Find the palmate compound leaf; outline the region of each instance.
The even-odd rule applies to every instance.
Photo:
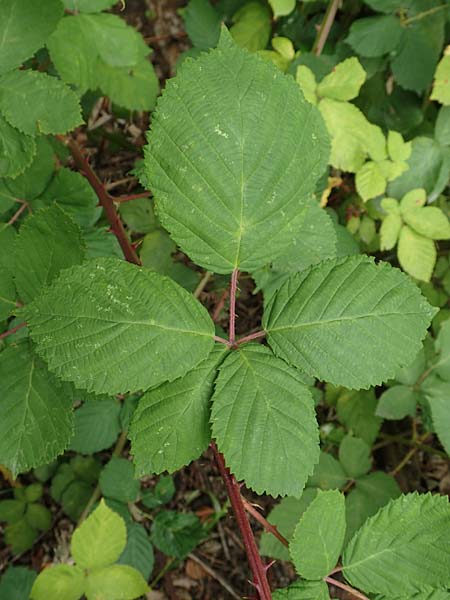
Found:
[[[2,417],[0,424],[0,463],[6,466],[15,474],[49,462],[66,449],[72,434],[73,428],[72,398],[66,393],[65,389],[47,369],[40,359],[34,353],[25,341],[16,347],[12,346],[0,353],[0,380],[2,384],[2,392],[0,402]]]
[[[118,393],[150,388],[183,375],[207,357],[213,346],[214,327],[208,313],[195,298],[168,278],[117,259],[101,258],[65,270],[51,287],[24,310],[33,338],[42,357],[47,361],[49,368],[62,378],[74,382],[76,386],[100,393]]]
[[[393,377],[397,369],[412,361],[420,348],[421,341],[436,310],[431,307],[414,284],[405,274],[386,263],[375,264],[374,259],[364,256],[353,256],[342,259],[330,259],[304,272],[293,275],[279,290],[270,302],[263,319],[263,325],[268,333],[269,344],[277,355],[300,368],[310,375],[334,384],[356,389],[367,388]]]
[[[250,343],[229,355],[221,365],[212,400],[212,433],[225,457],[226,464],[239,481],[244,479],[247,485],[258,493],[266,492],[274,496],[281,495],[300,496],[307,480],[319,458],[318,432],[312,396],[303,382],[301,373],[274,356],[269,348]]]
[[[450,510],[448,498],[437,495],[413,493],[401,496],[380,510],[373,517],[369,518],[351,540],[343,555],[343,572],[347,580],[354,586],[368,592],[378,593],[393,597],[404,595],[411,596],[427,586],[438,588],[449,585],[450,557],[450,529],[448,525],[450,518]]]
[[[252,271],[284,254],[301,231],[301,226],[296,218],[310,202],[315,185],[325,169],[328,156],[328,136],[318,110],[305,100],[298,86],[292,78],[283,74],[272,64],[235,46],[225,29],[218,47],[194,61],[186,59],[175,78],[169,82],[159,101],[154,115],[145,158],[146,174],[155,198],[161,222],[184,251],[198,264],[219,273],[229,273],[235,268]]]
[[[213,391],[213,384],[216,377],[218,367],[224,358],[226,347],[222,344],[218,344],[211,354],[195,368],[182,377],[150,390],[141,398],[134,414],[130,430],[131,445],[138,476],[166,471],[173,472],[195,460],[207,447],[211,439],[209,420],[210,414],[210,401]]]

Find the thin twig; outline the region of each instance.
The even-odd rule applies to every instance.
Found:
[[[245,510],[255,518],[263,527],[267,532],[275,536],[284,546],[289,547],[289,543],[287,539],[280,533],[276,526],[267,521],[264,516],[259,513],[246,499],[242,497],[243,502]]]
[[[26,325],[25,321],[24,323],[20,323],[20,324],[0,334],[0,340],[1,340],[11,335],[16,333],[19,330],[25,326],[27,326]]]
[[[141,265],[141,262],[126,233],[118,213],[114,204],[114,199],[106,190],[104,186],[82,153],[77,143],[73,140],[69,138],[59,137],[62,141],[66,143],[78,168],[83,171],[88,181],[95,192],[105,212],[106,217],[111,227],[111,229],[116,236],[126,260],[137,265]]]
[[[263,563],[256,544],[246,513],[240,492],[240,487],[235,478],[229,471],[225,465],[224,457],[218,450],[214,442],[211,445],[219,470],[221,476],[226,486],[228,494],[235,517],[241,534],[254,581],[254,585],[258,593],[261,600],[271,600],[271,592],[267,577],[267,567]]]
[[[195,298],[199,298],[200,295],[211,278],[212,277],[212,273],[210,271],[206,271],[203,276],[201,280],[195,290],[193,294]]]
[[[78,526],[85,520],[89,513],[93,505],[100,499],[101,495],[101,489],[99,485],[97,485],[94,490],[85,507],[81,514],[77,524]],[[127,431],[123,430],[117,441],[112,453],[112,457],[119,457],[122,453],[124,448],[127,441]]]
[[[258,331],[254,333],[248,335],[237,340],[236,343],[238,345],[248,342],[255,339],[263,338],[266,336],[266,332],[262,330],[263,331]]]
[[[234,269],[232,273],[231,279],[230,294],[230,302],[229,325],[229,339],[230,345],[234,346],[235,342],[235,330],[236,308],[236,303],[237,283],[239,275],[238,269]]]
[[[213,336],[213,339],[217,342],[227,345],[229,345],[229,341],[219,336]]]
[[[213,322],[217,322],[224,307],[225,303],[226,300],[229,294],[229,289],[225,289],[220,298],[213,313],[212,318]]]
[[[405,456],[400,462],[389,474],[393,476],[397,475],[407,464],[419,449],[419,445],[415,445]],[[418,438],[417,442],[420,444],[426,440],[430,435],[429,431]]]
[[[7,223],[7,225],[12,225],[28,207],[29,206],[28,203],[21,203],[21,205],[19,209],[16,212],[10,219]]]
[[[331,577],[328,576],[323,578],[325,582],[346,591],[351,594],[355,597],[361,600],[369,600],[368,597],[357,590]]]
[[[444,4],[432,8],[417,14],[413,16],[402,21],[401,20],[401,25],[406,26],[416,21],[420,20],[433,14],[443,9],[448,8],[448,4]]]
[[[340,0],[330,0],[322,22],[320,26],[315,40],[312,49],[312,53],[318,56],[321,54],[329,34],[337,12]]]
[[[241,596],[238,595],[227,581],[207,564],[194,554],[190,553],[188,556],[189,558],[201,566],[203,570],[220,583],[220,584],[231,596],[237,600],[241,600]]]

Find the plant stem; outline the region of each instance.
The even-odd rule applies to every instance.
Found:
[[[206,271],[203,276],[201,280],[193,293],[193,294],[195,298],[199,298],[200,295],[209,281],[212,276],[212,274],[210,271]]]
[[[397,475],[406,465],[411,459],[414,455],[419,449],[419,445],[417,443],[418,442],[419,444],[423,442],[429,437],[430,433],[428,432],[418,438],[418,441],[412,443],[416,444],[405,456],[400,462],[389,474],[393,476]]]
[[[213,339],[217,342],[227,345],[229,345],[229,341],[219,336],[213,336]]]
[[[255,518],[263,527],[267,532],[275,536],[285,547],[289,547],[289,543],[287,539],[279,532],[276,526],[267,521],[267,519],[256,510],[246,499],[242,497],[242,501],[244,505],[245,510]]]
[[[323,578],[324,581],[346,591],[355,597],[361,600],[369,600],[369,598],[360,592],[349,586],[333,578],[328,576]]]
[[[418,13],[418,14],[406,19],[400,23],[404,26],[406,26],[416,21],[420,20],[437,12],[443,9],[448,8],[448,4],[444,4],[432,8],[428,10]]]
[[[26,325],[25,321],[24,323],[20,323],[20,324],[0,334],[0,340],[1,340],[9,336],[10,335],[12,335],[25,326],[27,326]]]
[[[214,453],[220,474],[225,484],[231,504],[244,544],[247,556],[254,579],[254,584],[259,594],[260,600],[271,600],[272,597],[270,587],[267,578],[266,566],[262,562],[246,513],[243,501],[240,492],[240,487],[235,478],[229,471],[225,465],[224,459],[223,455],[219,452],[214,442],[212,442],[211,447]]]
[[[88,181],[95,192],[104,211],[107,219],[113,232],[116,236],[120,245],[125,258],[129,262],[141,266],[141,262],[126,233],[115,206],[113,197],[108,193],[100,180],[89,164],[88,160],[83,155],[77,143],[71,139],[58,136],[60,140],[66,143],[78,168],[83,171]]]
[[[330,0],[324,16],[324,18],[321,24],[312,48],[312,53],[318,56],[321,54],[329,34],[339,6],[340,0]]]
[[[12,225],[28,207],[28,203],[23,203],[13,216],[10,219],[7,223],[7,225]]]
[[[266,332],[262,330],[248,335],[244,337],[237,340],[236,344],[239,345],[255,339],[262,338],[266,336]]]
[[[235,330],[236,308],[236,303],[237,283],[239,275],[238,269],[234,269],[232,273],[231,279],[230,294],[230,303],[229,326],[229,342],[231,346],[235,346]]]
[[[147,192],[138,193],[129,195],[120,196],[116,198],[114,198],[114,201],[119,203],[123,203],[138,199],[144,198],[148,198],[152,195],[151,192],[147,191]]]
[[[79,518],[77,525],[78,526],[84,521],[89,514],[92,507],[97,501],[101,496],[101,490],[98,483],[93,492]],[[117,440],[116,444],[112,453],[112,457],[119,457],[122,453],[124,448],[127,441],[127,431],[122,431],[122,432]]]

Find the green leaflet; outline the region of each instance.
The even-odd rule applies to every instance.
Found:
[[[433,86],[433,90],[431,95],[431,99],[440,102],[445,105],[450,105],[450,87],[449,83],[450,73],[450,56],[446,53],[438,64],[435,75]]]
[[[267,6],[257,1],[251,1],[240,8],[233,16],[233,25],[230,30],[230,34],[232,35],[235,42],[241,47],[253,52],[264,49],[269,41],[271,29],[271,18],[270,11]]]
[[[64,379],[72,381],[78,386],[99,393],[117,393],[149,388],[183,375],[207,356],[213,347],[213,324],[206,310],[187,292],[167,278],[116,259],[100,258],[63,271],[57,281],[40,297],[24,310],[34,340],[37,344],[39,353],[45,358],[52,370]]]
[[[78,600],[85,591],[85,584],[83,570],[76,566],[60,564],[60,565],[53,566],[44,570],[35,581],[31,591],[31,600],[60,600],[64,597],[64,600]]]
[[[376,412],[377,415],[383,418],[390,419],[404,419],[407,415],[414,416],[416,411],[416,406],[419,398],[418,393],[412,387],[401,385],[395,385],[384,392],[381,396],[379,400]]]
[[[356,389],[378,384],[394,376],[396,370],[411,361],[417,353],[430,321],[436,311],[428,304],[408,277],[386,263],[375,264],[372,258],[361,256],[340,259],[330,259],[304,272],[291,276],[272,299],[264,315],[263,326],[267,330],[269,343],[277,355],[301,368],[310,375],[335,384]]]
[[[78,566],[84,569],[96,569],[105,567],[112,564],[117,561],[126,545],[126,528],[125,523],[121,517],[112,510],[108,508],[103,499],[97,508],[76,530],[73,535],[71,545],[71,553]]]
[[[121,430],[119,415],[120,415],[120,404],[114,397],[85,402],[75,410],[74,417],[74,435],[70,442],[70,449],[83,454],[92,454],[110,448],[117,438]]]
[[[127,25],[125,21],[116,15],[103,13],[97,14],[82,13],[75,16],[66,16],[60,22],[56,30],[49,39],[47,44],[52,59],[63,81],[76,85],[81,92],[100,87],[103,92],[109,94],[113,102],[132,110],[152,109],[158,92],[158,84],[152,67],[146,58],[150,50],[139,33]],[[76,39],[77,53],[73,53],[73,45]]]
[[[328,575],[335,566],[342,549],[345,533],[345,496],[336,490],[323,491],[319,490],[316,496],[301,517],[289,546],[290,554],[297,572],[303,577],[311,580],[320,579]]]
[[[370,470],[372,463],[370,446],[363,440],[357,437],[353,437],[352,435],[346,435],[341,442],[339,449],[339,459],[348,477],[352,479],[355,479],[365,474]]]
[[[418,592],[427,585],[436,588],[442,587],[449,583],[450,555],[448,549],[450,541],[450,532],[448,525],[450,514],[448,499],[437,495],[412,493],[402,496],[392,501],[375,515],[367,520],[348,545],[343,556],[343,573],[350,584],[365,591],[394,596],[411,594]]]
[[[350,29],[350,33],[346,41],[359,55],[367,57],[377,57],[388,53],[395,49],[401,40],[403,29],[398,18],[393,15],[383,16],[385,15],[365,18],[354,21]]]
[[[13,273],[11,255],[10,250],[15,241],[16,233],[15,229],[11,226],[4,226],[3,223],[0,227],[0,320],[7,319],[16,307],[16,292]]]
[[[40,197],[34,200],[33,206],[42,207],[57,202],[82,228],[92,226],[98,219],[101,211],[97,206],[98,200],[93,190],[85,178],[79,173],[66,168],[60,168],[54,175],[49,184]]]
[[[0,463],[5,465],[15,474],[26,471],[33,467],[39,466],[52,460],[67,448],[72,432],[73,425],[72,400],[64,388],[47,370],[44,364],[34,354],[25,342],[16,347],[12,346],[0,353],[0,379],[2,383],[1,409],[2,415],[0,435]]]
[[[433,427],[442,445],[450,457],[450,405],[449,401],[450,383],[446,381],[442,381],[437,377],[429,377],[424,383],[422,387],[431,412]]]
[[[227,349],[223,344],[213,350],[209,357],[195,368],[180,378],[148,391],[140,400],[130,428],[130,436],[135,465],[139,475],[158,473],[165,471],[173,472],[199,457],[207,447],[211,439],[209,420],[210,414],[210,401],[218,367],[223,360]]]
[[[135,470],[133,465],[129,460],[119,457],[113,456],[103,469],[100,475],[99,484],[103,496],[123,503],[136,502],[139,494],[140,486],[139,480],[135,479]]]
[[[30,596],[31,589],[36,576],[35,572],[25,567],[17,567],[11,566],[6,569],[1,579],[0,586],[0,597],[8,598],[8,600],[21,600]]]
[[[27,0],[2,0],[0,7],[0,74],[5,73],[19,66],[43,46],[47,38],[55,28],[63,13],[63,6],[60,0],[45,0],[45,2],[31,3]]]
[[[209,0],[190,0],[187,5],[182,14],[186,31],[194,47],[205,50],[216,46],[219,39],[220,34],[221,14],[210,4]]]
[[[330,600],[328,588],[325,582],[316,582],[300,580],[291,584],[288,588],[276,589],[272,596],[273,600]]]
[[[395,479],[381,471],[375,471],[357,479],[355,486],[346,497],[346,521],[347,525],[346,536],[346,544],[370,516],[374,515],[379,509],[385,505],[392,499],[400,496],[401,491]]]
[[[301,373],[274,356],[268,348],[253,343],[229,355],[220,367],[212,402],[212,434],[225,458],[226,463],[238,480],[244,479],[247,485],[259,493],[266,492],[274,496],[279,495],[300,496],[307,479],[319,457],[318,433],[312,396],[303,382]],[[296,465],[295,477],[292,477],[292,464]]]
[[[15,281],[19,296],[25,303],[29,302],[54,280],[62,269],[81,263],[84,258],[84,244],[80,229],[64,211],[56,205],[35,212],[27,218],[21,227],[14,246],[15,256]]]
[[[277,527],[278,531],[289,541],[292,537],[300,518],[308,506],[316,496],[317,490],[314,488],[307,487],[303,492],[300,498],[287,497],[282,499],[268,515],[268,521]],[[262,555],[281,560],[290,560],[289,551],[272,533],[265,531],[261,534],[260,543],[260,551]]]
[[[301,233],[298,214],[311,196],[317,180],[325,169],[328,152],[327,134],[317,109],[305,101],[296,83],[269,63],[238,48],[223,34],[219,47],[193,61],[186,60],[179,69],[177,77],[168,82],[153,118],[145,159],[148,184],[154,193],[161,222],[184,251],[197,263],[218,273],[229,273],[235,268],[252,271],[283,255]]]
[[[0,177],[9,177],[13,178],[20,174],[30,165],[36,152],[36,144],[33,137],[22,133],[17,129],[11,126],[0,114]]]
[[[347,479],[346,475],[340,462],[331,455],[322,451],[321,450],[319,461],[315,467],[314,471],[307,483],[308,487],[317,487],[324,490],[333,489],[339,489],[346,483]]]
[[[146,530],[144,526],[134,522],[127,526],[127,544],[118,561],[121,564],[125,564],[134,567],[140,571],[145,580],[148,580],[153,569],[154,561],[154,557],[153,548]]]
[[[119,2],[121,0],[63,0],[65,7],[70,10],[81,12],[85,12],[89,13],[98,12],[110,8]]]
[[[34,135],[39,133],[48,134],[62,134],[75,128],[83,123],[78,96],[67,86],[55,77],[51,77],[44,73],[28,70],[17,70],[0,77],[0,110],[9,123],[25,134]]]
[[[149,590],[148,586],[140,572],[133,568],[127,565],[116,564],[101,569],[95,570],[89,573],[86,579],[86,596],[87,600],[96,600],[99,598],[107,600],[132,600],[140,597],[145,594]]]
[[[290,14],[294,9],[296,4],[296,0],[268,0],[272,8],[275,18],[280,16],[284,16]]]
[[[425,281],[430,281],[436,260],[437,255],[434,241],[419,234],[411,228],[405,225],[400,232],[397,251],[399,263],[404,270],[417,279]]]
[[[340,101],[347,101],[352,99],[358,95],[360,89],[366,78],[366,73],[356,57],[351,57],[336,65],[332,72],[325,76],[318,85],[316,90],[318,97],[325,97]]]

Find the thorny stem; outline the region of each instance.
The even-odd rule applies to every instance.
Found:
[[[256,510],[253,505],[249,503],[246,499],[242,497],[242,501],[244,505],[245,510],[255,518],[263,527],[267,532],[275,536],[285,547],[289,547],[289,543],[287,539],[281,534],[276,526],[267,521],[267,519]]]
[[[77,143],[71,139],[58,136],[60,140],[66,143],[78,168],[83,171],[88,181],[95,192],[105,212],[105,214],[113,232],[116,236],[126,260],[137,265],[141,265],[141,262],[126,233],[115,206],[113,197],[108,193],[100,180],[89,164],[88,160],[83,155]]]
[[[223,455],[219,452],[214,442],[212,442],[211,447],[214,453],[220,474],[226,486],[230,501],[244,544],[247,556],[254,579],[254,584],[261,600],[271,600],[272,597],[270,587],[267,578],[267,568],[263,563],[258,550],[246,513],[242,497],[240,491],[240,487],[235,478],[229,471],[225,465],[224,459]]]
[[[238,269],[234,269],[232,273],[231,279],[230,294],[230,303],[229,326],[229,342],[230,346],[235,346],[235,330],[236,308],[236,303],[237,283],[239,275]]]
[[[323,49],[329,34],[339,6],[340,0],[330,0],[324,16],[324,18],[321,24],[312,48],[312,52],[319,57]]]
[[[20,324],[8,330],[1,334],[0,335],[0,340],[1,340],[15,333],[26,325],[26,323],[20,323]]]
[[[351,587],[331,577],[328,576],[323,578],[325,582],[346,591],[355,597],[361,600],[369,600],[369,598],[365,595]]]

